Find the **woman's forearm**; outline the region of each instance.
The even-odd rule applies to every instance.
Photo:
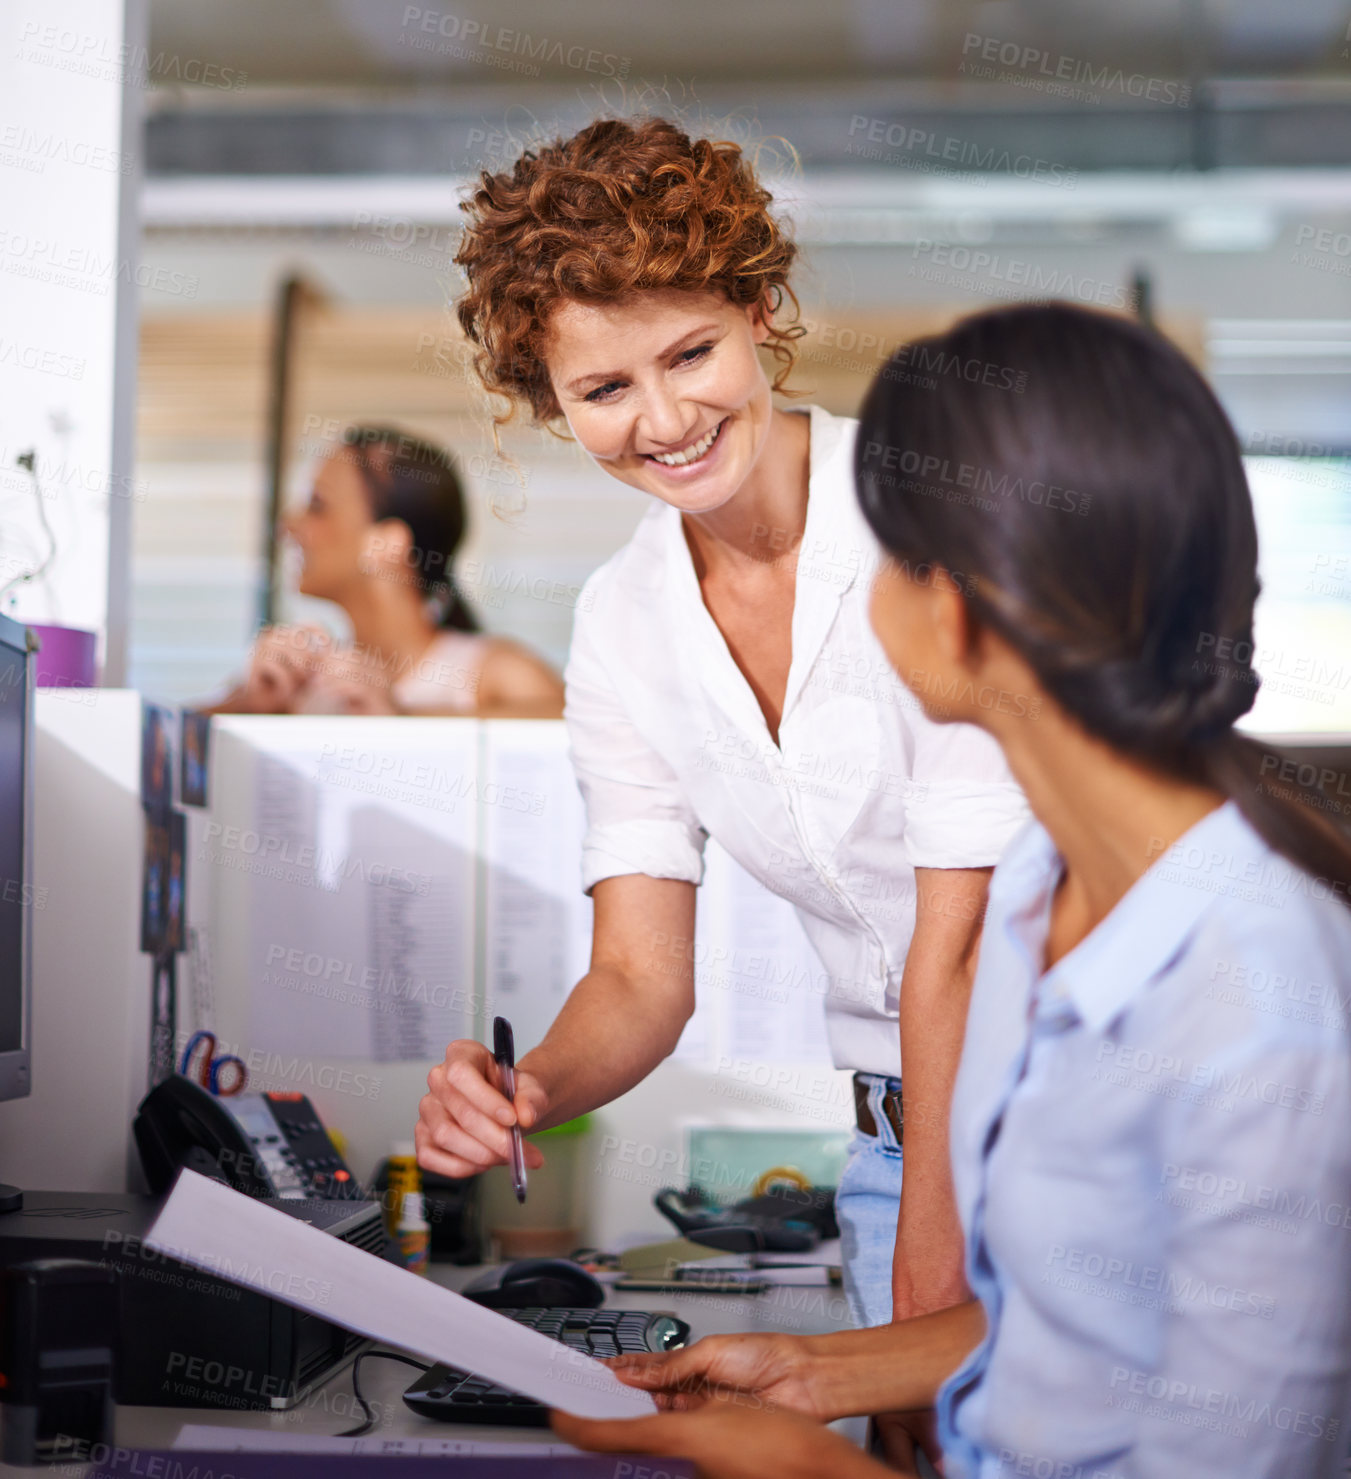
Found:
[[[962,1233],[952,1185],[948,1133],[949,1106],[961,1051],[990,870],[917,868],[917,923],[904,966],[900,998],[904,1159],[897,1241],[893,1269],[893,1318],[901,1319],[938,1310],[967,1298]]]
[[[890,1411],[910,1411],[931,1406],[941,1385],[983,1338],[987,1324],[980,1301],[972,1300],[935,1312],[892,1324],[805,1338],[805,1378],[810,1382],[817,1409],[825,1420]]]
[[[673,1049],[688,1016],[678,1006],[656,999],[656,992],[634,984],[613,969],[593,969],[575,986],[541,1044],[522,1058],[518,1067],[538,1078],[549,1098],[549,1111],[532,1130],[562,1123],[609,1102],[641,1082]]]
[[[539,1128],[561,1123],[618,1097],[647,1076],[673,1050],[695,1006],[692,950],[695,920],[695,886],[687,881],[627,875],[602,880],[593,888],[594,919],[591,967],[569,996],[542,1043],[521,1059],[520,1067],[537,1078],[549,1098],[549,1108]]]

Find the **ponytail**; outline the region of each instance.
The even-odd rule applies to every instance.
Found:
[[[353,426],[344,434],[344,442],[365,482],[373,520],[396,519],[407,525],[412,537],[413,568],[418,589],[431,604],[434,623],[439,627],[474,632],[480,626],[454,583],[454,554],[464,534],[466,521],[462,489],[450,455],[444,449],[404,432],[386,427]]]
[[[480,630],[479,624],[461,595],[453,578],[438,582],[429,600],[433,620],[438,629],[459,631],[472,633]]]
[[[1260,743],[1232,730],[1202,754],[1199,768],[1202,779],[1231,799],[1249,823],[1275,851],[1326,885],[1345,904],[1351,907],[1351,839],[1345,829],[1327,814],[1327,799],[1316,787],[1297,778],[1287,780],[1280,773],[1283,757]]]

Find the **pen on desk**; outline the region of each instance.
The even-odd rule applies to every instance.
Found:
[[[514,1106],[515,1087],[514,1043],[512,1029],[508,1020],[499,1015],[494,1019],[494,1056],[502,1079],[502,1091]],[[514,1192],[519,1203],[525,1203],[527,1184],[522,1131],[518,1119],[511,1129],[511,1151],[510,1160]]]
[[[700,1293],[717,1293],[755,1295],[767,1292],[771,1287],[770,1281],[746,1269],[739,1277],[734,1274],[730,1277],[693,1279],[635,1276],[626,1274],[609,1286],[616,1290],[628,1292]]]

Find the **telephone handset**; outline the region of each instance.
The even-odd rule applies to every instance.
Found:
[[[247,1195],[264,1198],[361,1198],[362,1191],[334,1146],[307,1097],[299,1093],[257,1093],[218,1098],[187,1077],[175,1073],[161,1082],[141,1101],[132,1130],[151,1192],[158,1195],[166,1191],[183,1166],[218,1180]]]

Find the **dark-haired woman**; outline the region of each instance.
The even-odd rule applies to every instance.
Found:
[[[1216,663],[1212,651],[1251,652],[1257,539],[1237,441],[1212,393],[1179,352],[1138,324],[1053,304],[980,314],[926,345],[936,362],[1015,367],[1027,377],[1022,395],[952,376],[921,390],[894,359],[863,408],[855,468],[863,511],[890,556],[873,589],[872,621],[893,664],[924,704],[983,727],[998,740],[1035,813],[996,868],[951,1120],[953,1168],[974,1302],[881,1329],[813,1339],[725,1337],[627,1367],[631,1379],[698,1413],[599,1426],[560,1418],[559,1431],[583,1445],[695,1455],[708,1476],[880,1475],[885,1472],[820,1428],[749,1411],[752,1399],[823,1418],[938,1403],[948,1479],[1025,1475],[1069,1479],[1314,1479],[1343,1472],[1351,1391],[1351,843],[1309,796],[1264,784],[1264,749],[1232,729],[1256,695],[1257,676],[1239,659]],[[706,1399],[744,1388],[740,1406]]]
[[[259,635],[244,680],[224,699],[206,706],[211,712],[466,715],[485,717],[561,717],[563,692],[561,679],[544,661],[513,640],[481,633],[454,582],[453,561],[465,524],[463,498],[454,468],[444,450],[395,429],[355,427],[317,469],[307,506],[287,516],[283,526],[303,557],[300,593],[339,604],[351,622],[351,643],[338,646],[317,626],[273,627]]]

